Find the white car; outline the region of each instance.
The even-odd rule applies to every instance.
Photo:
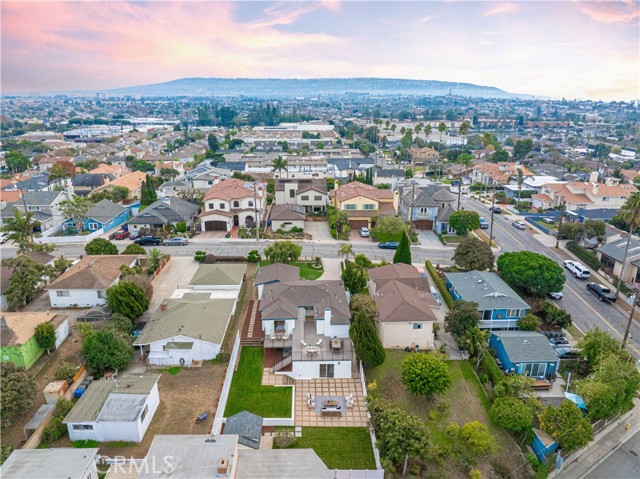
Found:
[[[8,239],[8,234],[3,232],[0,232],[0,244],[4,244]]]
[[[360,236],[363,237],[369,237],[370,235],[369,229],[366,227],[361,227],[360,230]]]
[[[570,260],[566,260],[564,263],[564,267],[570,271],[577,278],[584,279],[588,279],[592,273],[588,270],[585,266],[578,262]]]
[[[511,225],[520,230],[526,230],[526,224],[522,221],[517,220],[512,223],[513,224]]]
[[[548,295],[550,298],[559,300],[563,298],[563,292],[559,291],[557,292],[549,292]]]

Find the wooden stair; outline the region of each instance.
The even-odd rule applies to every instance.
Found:
[[[288,365],[292,363],[292,356],[288,356],[283,359],[274,365],[271,369],[271,373],[275,373],[275,372],[279,371]]]

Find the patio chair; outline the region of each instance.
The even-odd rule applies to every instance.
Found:
[[[276,335],[272,334],[270,337],[270,338],[272,341],[276,339]]]
[[[306,342],[303,340],[301,340],[301,343],[302,347],[306,347],[308,346]]]
[[[346,402],[346,407],[348,408],[352,408],[354,403],[354,400],[352,396],[349,400],[348,398]]]
[[[307,401],[308,405],[310,408],[314,408],[315,406],[315,401],[311,399],[308,399]]]
[[[316,346],[319,346],[317,347],[321,346],[321,345],[323,341],[323,339],[321,338],[316,342]]]
[[[289,333],[287,332],[285,332],[282,338],[283,340],[287,340],[289,337]]]

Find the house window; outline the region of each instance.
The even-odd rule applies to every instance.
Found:
[[[250,200],[249,202],[248,200],[248,205],[249,207],[253,207],[254,206],[254,202]]]
[[[419,207],[419,213],[422,215],[426,215],[428,213],[429,209],[425,207],[421,207],[420,209]]]
[[[334,364],[320,364],[320,377],[323,378],[334,378]]]
[[[414,330],[422,329],[423,328],[423,324],[421,323],[413,323],[413,325],[412,325]]]
[[[615,266],[615,260],[614,260],[610,257],[604,254],[602,254],[601,261],[601,266],[604,271],[612,272]]]
[[[144,422],[144,420],[148,412],[148,404],[146,404],[141,414],[140,418],[140,422]]]
[[[374,204],[364,204],[363,207],[364,210],[372,210],[376,209],[376,205]]]
[[[291,189],[290,191],[289,189],[289,197],[291,198],[295,198],[295,190]]]
[[[104,299],[106,298],[106,294],[105,290],[97,290],[97,297],[100,299]]]
[[[318,195],[316,196],[314,196],[314,201],[320,201],[322,200],[322,196]]]
[[[213,180],[208,180],[208,185],[213,185]]]
[[[602,201],[607,202],[609,201],[609,197],[604,197],[603,196]]]
[[[309,196],[307,195],[303,195],[302,197],[301,195],[301,200],[303,201],[307,201],[309,200]]]
[[[509,309],[511,310],[507,310],[507,317],[517,317],[521,316],[521,310],[517,309]]]
[[[233,202],[233,207],[235,208],[239,208],[240,206],[240,202],[236,200],[236,201]]]
[[[93,430],[93,425],[81,424],[73,424],[72,429],[75,430]]]
[[[531,377],[544,377],[546,370],[546,363],[529,363],[525,365],[524,375]]]
[[[214,203],[209,203],[208,206],[209,209],[212,210],[215,208]]]
[[[355,204],[345,204],[343,208],[345,210],[357,210],[357,205]]]
[[[98,223],[92,222],[88,224],[89,231],[90,230],[94,230],[94,231],[99,229],[99,227]]]
[[[56,296],[59,297],[70,297],[70,291],[66,290],[59,290],[57,291],[56,292]]]
[[[225,208],[225,204],[221,203],[219,205],[219,209],[224,210]]]
[[[492,318],[492,310],[481,310],[483,311],[479,311],[482,316],[482,319],[485,320],[491,320]]]

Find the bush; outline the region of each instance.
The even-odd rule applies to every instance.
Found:
[[[540,326],[540,319],[532,313],[528,313],[523,317],[520,318],[517,322],[518,329],[524,331],[538,331]]]
[[[469,473],[469,478],[472,479],[480,479],[482,478],[481,471],[477,469],[473,468],[475,469],[471,469]]]
[[[137,244],[133,243],[128,245],[122,253],[123,254],[142,254],[142,255],[146,254],[146,249],[141,246]]]
[[[295,443],[295,437],[292,431],[279,431],[276,435],[275,441],[278,447],[282,449],[290,447]]]
[[[203,263],[206,264],[213,264],[217,262],[215,255],[211,254],[207,254],[204,258]]]
[[[504,380],[504,374],[497,364],[495,360],[491,354],[483,354],[480,363],[480,371],[488,376],[491,383],[494,387],[500,383]]]
[[[573,241],[567,241],[566,245],[567,249],[579,258],[583,262],[589,267],[595,271],[598,271],[601,267],[601,263],[596,254],[589,250],[580,246]]]
[[[53,325],[49,322],[44,322],[37,325],[35,329],[35,336],[36,340],[40,346],[44,349],[48,351],[55,349],[56,335],[55,330]]]
[[[175,229],[177,233],[186,233],[187,229],[187,226],[185,222],[178,222],[177,224],[176,222],[176,227]]]
[[[461,428],[460,435],[465,442],[471,453],[475,455],[488,455],[494,452],[497,448],[497,443],[493,435],[489,433],[486,425],[478,421],[473,421],[468,423],[467,423]]]
[[[67,361],[61,361],[55,371],[54,378],[55,380],[59,380],[70,381],[76,375],[77,369],[73,364]]]
[[[107,240],[103,238],[95,238],[85,246],[85,251],[87,255],[114,255],[118,254],[118,250],[116,245]]]
[[[122,314],[132,320],[139,318],[149,308],[149,301],[143,289],[139,288],[133,281],[121,281],[106,290],[106,302],[114,313]]]
[[[455,302],[453,298],[447,289],[444,281],[438,274],[433,266],[429,260],[425,260],[425,265],[433,281],[449,309],[453,309]]]
[[[250,250],[247,256],[247,261],[251,263],[259,263],[261,259],[261,256],[258,250]]]
[[[67,426],[62,423],[62,419],[55,417],[53,418],[43,431],[42,437],[42,441],[47,444],[54,442],[62,438],[67,431]]]
[[[415,353],[406,356],[403,361],[401,374],[403,383],[412,394],[417,395],[423,395],[428,397],[446,391],[451,384],[452,378],[445,361],[434,354],[428,353]]]
[[[452,437],[454,437],[458,435],[459,431],[459,424],[456,422],[453,422],[449,423],[446,429],[446,434]]]

